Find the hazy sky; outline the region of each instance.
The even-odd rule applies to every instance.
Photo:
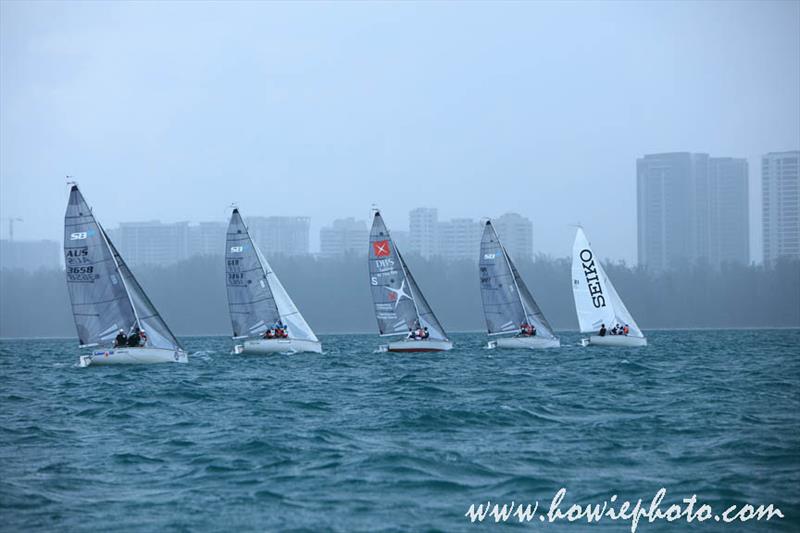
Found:
[[[391,227],[405,228],[411,207],[438,206],[441,218],[494,216],[513,210],[533,219],[535,250],[566,257],[571,249],[574,222],[583,222],[600,256],[636,261],[635,159],[645,153],[689,150],[750,159],[752,253],[760,258],[760,154],[800,148],[800,2],[560,3],[233,3],[1,2],[0,11],[0,212],[25,219],[16,226],[17,238],[60,238],[68,192],[63,175],[74,174],[105,227],[136,220],[227,220],[227,205],[235,200],[247,215],[311,215],[313,243],[320,226],[342,216],[368,217],[371,204],[378,203]]]

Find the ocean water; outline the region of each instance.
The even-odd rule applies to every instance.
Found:
[[[471,504],[539,501],[545,511],[558,488],[567,488],[563,509],[574,503],[603,503],[616,493],[620,499],[650,501],[661,486],[667,489],[666,504],[694,495],[717,512],[733,504],[775,504],[786,518],[740,524],[668,522],[640,523],[638,531],[800,531],[800,330],[649,332],[650,347],[642,349],[580,348],[577,334],[563,334],[564,348],[544,351],[486,350],[483,334],[454,334],[455,350],[440,354],[375,354],[379,340],[375,335],[323,336],[325,354],[234,356],[228,338],[184,337],[190,364],[77,368],[77,349],[72,340],[4,340],[0,342],[0,524],[2,530],[117,531],[472,531],[498,528],[493,519],[474,524],[464,515]],[[627,521],[534,522],[506,524],[506,528],[539,531],[631,531]]]

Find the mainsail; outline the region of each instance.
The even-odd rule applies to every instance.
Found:
[[[226,252],[226,282],[230,314],[235,338],[259,336],[277,322],[283,322],[287,327],[289,337],[293,338],[318,342],[317,338],[293,302],[266,260],[253,241],[238,209],[234,209],[232,214],[227,233]]]
[[[417,327],[427,328],[431,339],[448,340],[444,330],[425,299],[388,231],[379,212],[376,211],[370,235],[369,264],[371,290],[380,334],[385,336],[406,334]]]
[[[630,330],[629,336],[643,337],[643,335],[614,288],[596,257],[582,228],[578,228],[573,247],[572,270],[574,299],[581,332],[588,333],[596,333],[604,323],[609,330],[616,325],[628,325]]]
[[[106,233],[95,218],[77,186],[72,185],[65,217],[64,247],[67,283],[72,309],[81,346],[103,346],[112,345],[119,328],[130,334],[136,325],[147,334],[146,346],[173,350],[182,348],[148,298]]]
[[[490,335],[519,332],[521,324],[527,323],[536,327],[537,335],[547,338],[555,338],[552,328],[536,303],[507,252],[500,242],[491,222],[487,221],[484,230],[481,243],[479,266],[481,293],[487,327]]]

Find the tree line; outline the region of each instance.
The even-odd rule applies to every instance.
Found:
[[[783,260],[771,267],[727,265],[718,270],[699,265],[662,273],[654,273],[622,263],[605,262],[605,269],[632,314],[642,328],[753,327],[800,327],[800,261]],[[354,332],[375,332],[366,259],[360,255],[333,259],[302,257],[274,257],[270,263],[311,326],[319,333]],[[179,335],[208,334],[228,335],[231,331],[226,295],[224,259],[216,256],[199,256],[170,266],[133,266],[135,275],[174,332]],[[29,273],[19,270],[3,270],[0,274],[0,337],[42,337],[75,336],[63,269],[53,269]],[[485,326],[479,289],[477,264],[473,261],[447,261],[410,255],[406,260],[428,301],[448,331],[482,330]],[[540,257],[516,264],[542,310],[556,329],[577,329],[571,286],[571,266],[569,258]]]

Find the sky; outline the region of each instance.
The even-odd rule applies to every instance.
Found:
[[[230,203],[236,202],[246,216],[301,215],[312,218],[312,243],[316,243],[319,228],[334,219],[352,216],[367,220],[373,203],[380,207],[389,226],[406,230],[409,210],[419,206],[439,207],[440,218],[497,216],[515,211],[533,220],[535,252],[568,257],[576,223],[583,224],[600,256],[636,263],[636,158],[648,153],[688,151],[747,158],[750,166],[751,256],[761,258],[760,156],[768,152],[800,148],[800,2],[378,3],[2,2],[0,9],[0,236],[7,237],[7,217],[21,217],[15,228],[16,239],[61,239],[68,191],[65,176],[72,175],[106,228],[128,221],[228,221]]]

